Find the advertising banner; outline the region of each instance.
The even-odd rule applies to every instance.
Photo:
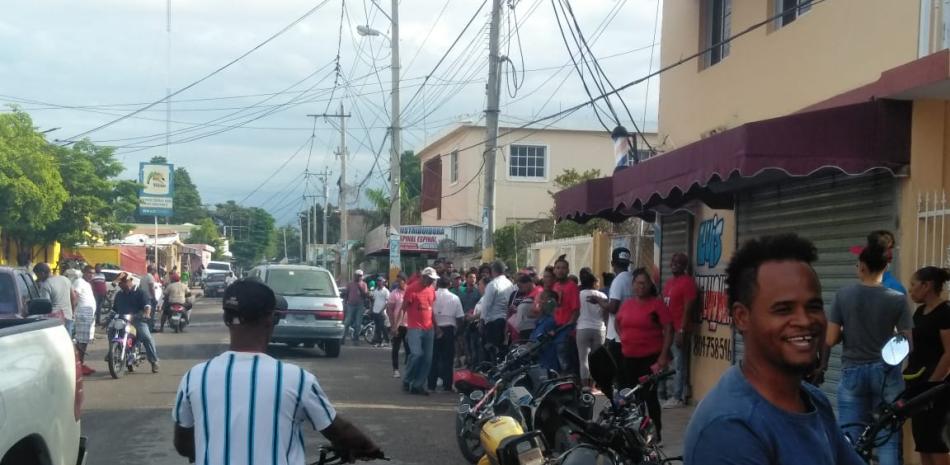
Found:
[[[139,182],[142,186],[139,193],[139,214],[145,216],[154,216],[169,217],[173,215],[174,175],[174,166],[170,164],[159,164],[140,162]]]

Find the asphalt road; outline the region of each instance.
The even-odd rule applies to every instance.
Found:
[[[161,362],[160,374],[151,374],[146,364],[143,371],[129,374],[117,380],[112,379],[103,360],[106,349],[104,333],[100,330],[87,358],[87,364],[99,371],[85,378],[85,400],[82,415],[83,434],[88,437],[88,464],[142,464],[161,465],[186,464],[187,460],[177,455],[172,444],[173,426],[171,412],[178,384],[187,369],[226,350],[229,334],[220,319],[220,299],[199,299],[193,312],[193,323],[182,335],[168,332],[155,335]],[[402,392],[399,381],[391,378],[390,351],[364,346],[344,346],[340,358],[326,358],[319,349],[292,349],[282,345],[272,345],[269,352],[272,356],[300,365],[315,374],[339,413],[350,419],[373,438],[392,460],[389,464],[465,464],[457,449],[454,431],[455,396],[451,394],[434,394],[429,397],[412,396]],[[326,442],[318,432],[305,433],[308,452],[314,461],[317,445]]]

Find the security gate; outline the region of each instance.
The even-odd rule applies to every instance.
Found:
[[[672,278],[672,272],[670,269],[670,264],[673,254],[680,252],[690,254],[689,248],[691,231],[692,215],[685,212],[680,212],[670,215],[660,217],[660,248],[661,255],[660,262],[657,264],[660,270],[661,283],[665,283]]]
[[[811,177],[806,179],[792,180],[753,189],[737,194],[736,205],[737,237],[739,246],[747,240],[761,236],[793,232],[812,241],[818,250],[819,259],[814,265],[822,286],[822,296],[827,311],[836,293],[840,288],[857,280],[855,269],[856,257],[849,251],[852,246],[864,244],[868,233],[874,230],[885,229],[896,233],[898,196],[897,181],[889,174],[872,174],[857,176],[837,174]],[[836,407],[836,389],[841,375],[840,344],[833,350],[823,389]],[[741,335],[734,332],[734,364],[740,360],[745,350]]]

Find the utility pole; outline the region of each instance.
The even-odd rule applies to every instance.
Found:
[[[286,225],[283,229],[284,250],[284,260],[285,264],[288,260],[287,243],[287,238],[286,234],[287,232],[287,228]]]
[[[328,269],[328,260],[326,246],[328,239],[329,191],[329,180],[330,172],[329,167],[325,167],[325,170],[323,174],[324,192],[323,224],[322,233],[323,240],[322,241],[323,245],[322,252],[323,260],[322,260],[324,269]]]
[[[313,238],[317,230],[317,218],[315,213],[316,203],[316,199],[321,196],[315,195],[305,195],[304,199],[312,199],[308,205],[308,213],[313,213],[308,216],[308,228],[311,232],[309,238],[308,244],[316,244],[316,242]],[[309,174],[315,176],[320,176],[316,174]],[[309,264],[309,256],[306,257]],[[308,245],[308,253],[310,248]]]
[[[313,242],[313,224],[312,219],[314,212],[312,205],[308,205],[307,218],[307,247],[301,251],[303,257],[302,262],[306,262],[310,259],[307,255],[310,246]],[[308,196],[304,195],[304,202],[306,203],[306,197]]]
[[[341,212],[340,227],[341,264],[340,267],[340,276],[347,276],[347,267],[348,255],[347,244],[348,240],[347,233],[347,218],[346,195],[347,188],[346,181],[346,119],[350,117],[350,114],[345,114],[342,101],[340,104],[339,113],[335,114],[307,114],[311,117],[340,118],[340,145],[338,153],[341,163],[339,208]],[[324,218],[326,218],[327,213],[325,209],[324,214]]]
[[[304,245],[304,231],[301,226],[300,237],[300,247],[298,253],[298,262],[302,264],[306,262],[305,252]],[[298,221],[303,220],[304,216],[299,214],[298,215]]]
[[[483,248],[482,261],[487,262],[494,260],[493,232],[495,227],[494,214],[495,188],[495,166],[498,130],[500,88],[500,62],[499,51],[501,10],[503,5],[503,0],[492,0],[492,6],[489,41],[489,75],[487,89],[486,130],[487,134],[484,155],[484,168],[485,172],[484,201],[482,216],[482,244]]]
[[[392,88],[391,117],[391,158],[390,162],[391,180],[391,197],[389,245],[390,251],[389,280],[393,283],[401,269],[400,233],[401,221],[401,167],[400,98],[399,83],[400,77],[398,0],[391,0],[391,84]]]

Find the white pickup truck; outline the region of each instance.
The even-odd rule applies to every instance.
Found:
[[[49,300],[39,298],[29,274],[17,269],[0,267],[0,309],[15,310],[11,312],[0,311],[0,465],[82,465],[85,460],[85,438],[81,437],[80,413],[83,396],[81,372],[72,342],[61,320],[41,318],[52,310]]]

